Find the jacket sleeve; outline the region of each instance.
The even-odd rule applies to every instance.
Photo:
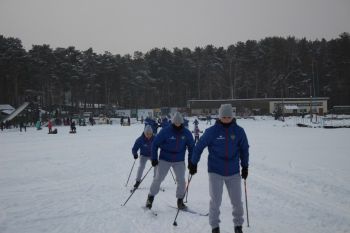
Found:
[[[240,141],[240,153],[241,167],[249,167],[249,146],[247,137],[244,130],[242,129],[241,128],[241,133],[242,135]]]
[[[207,147],[210,141],[211,135],[210,137],[210,132],[211,131],[207,130],[205,132],[199,140],[197,144],[195,146],[193,150],[193,154],[191,160],[192,164],[196,165],[199,161],[201,157],[201,155],[205,147]]]
[[[155,137],[152,143],[151,154],[151,160],[158,160],[158,150],[161,144],[165,137],[164,134],[165,131],[163,130],[161,130]]]
[[[187,143],[188,157],[188,161],[191,161],[192,156],[194,147],[194,139],[191,132],[188,129],[187,136]]]
[[[137,154],[137,153],[141,146],[142,144],[140,136],[139,138],[137,138],[135,142],[133,147],[132,148],[132,153],[133,155]]]

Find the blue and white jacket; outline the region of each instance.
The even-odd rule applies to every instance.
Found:
[[[158,150],[160,147],[159,159],[164,160],[170,162],[177,162],[184,161],[185,157],[186,147],[188,151],[188,159],[190,160],[192,153],[194,145],[194,140],[192,135],[190,131],[183,127],[181,129],[177,129],[172,123],[171,125],[167,127],[162,129],[155,138],[152,145],[152,160],[158,159]]]
[[[195,165],[199,162],[201,155],[205,147],[208,147],[209,154],[208,157],[208,173],[215,173],[224,176],[230,176],[236,174],[240,172],[240,163],[242,167],[249,167],[249,146],[247,138],[244,129],[237,125],[235,121],[228,125],[224,125],[218,121],[213,126],[208,128],[202,136],[199,141],[195,146],[191,162]]]
[[[152,141],[153,143],[154,137],[153,135],[149,140],[142,132],[142,135],[136,139],[136,140],[133,147],[132,148],[132,154],[135,155],[137,154],[138,150],[140,150],[140,155],[147,157],[150,157],[151,155]]]

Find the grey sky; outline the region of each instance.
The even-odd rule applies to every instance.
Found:
[[[81,51],[92,47],[98,54],[108,50],[114,54],[132,54],[136,50],[146,52],[155,47],[165,47],[171,50],[175,47],[187,47],[191,49],[209,44],[226,47],[237,42],[252,39],[258,40],[268,36],[286,36],[290,35],[300,38],[304,37],[308,39],[335,38],[342,32],[350,32],[350,0],[94,0],[0,0],[0,35],[20,38],[27,51],[34,44],[49,44],[52,48],[74,46]]]

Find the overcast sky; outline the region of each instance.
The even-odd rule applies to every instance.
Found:
[[[52,48],[74,46],[80,50],[85,50],[91,47],[98,53],[106,51],[122,55],[136,51],[146,52],[155,47],[161,48],[165,47],[171,50],[175,47],[192,49],[198,46],[202,47],[209,44],[226,47],[231,44],[250,39],[259,40],[269,36],[294,36],[298,38],[317,39],[330,39],[338,37],[342,32],[350,32],[350,0],[124,0],[0,0],[0,34],[9,37],[16,37],[20,39],[27,50],[34,44],[49,44]]]

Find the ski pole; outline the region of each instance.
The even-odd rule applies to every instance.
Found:
[[[131,169],[126,183],[125,186],[126,187],[127,186],[132,172],[136,161],[136,158],[134,161]]]
[[[131,197],[135,192],[138,188],[134,188],[129,196],[126,200],[122,205],[123,206],[125,206],[127,202],[128,202]],[[140,181],[140,185],[144,179],[148,174],[153,167],[151,166],[149,169]]]
[[[190,191],[187,191],[186,194],[185,203],[187,203],[188,192]],[[190,177],[190,175],[188,178],[188,182],[186,183],[189,183]]]
[[[176,185],[177,183],[174,177],[172,170],[170,168],[170,172],[173,179],[175,183]]]
[[[249,222],[248,207],[247,192],[246,184],[246,180],[244,180],[245,192],[245,197],[246,205],[247,219],[247,225],[249,228]]]
[[[192,176],[191,174],[188,180],[188,183],[184,194],[183,197],[183,199],[188,191],[189,185],[192,178]],[[177,211],[173,224],[173,226],[177,226],[177,224],[176,220],[178,216],[180,210],[178,207]]]

